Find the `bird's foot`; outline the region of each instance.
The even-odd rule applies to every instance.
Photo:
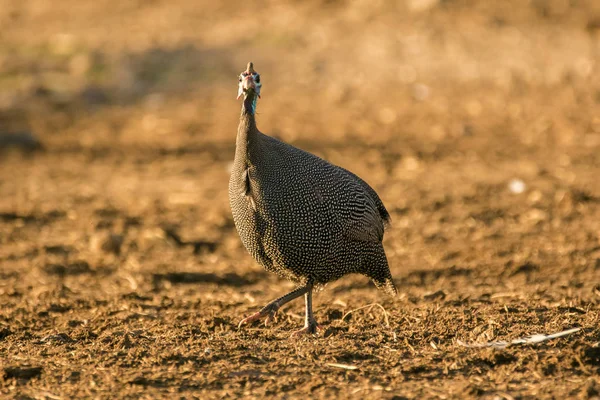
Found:
[[[238,330],[244,325],[254,321],[259,320],[266,317],[265,321],[265,325],[267,325],[273,320],[275,315],[281,306],[276,302],[270,303],[259,311],[243,319],[238,325]]]
[[[298,338],[306,334],[315,334],[322,330],[322,328],[314,319],[305,324],[305,326],[301,329],[297,331],[296,331],[291,334],[290,338]]]

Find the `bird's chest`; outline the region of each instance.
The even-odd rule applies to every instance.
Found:
[[[232,172],[230,183],[230,198],[234,221],[243,244],[253,257],[266,268],[275,272],[282,269],[291,269],[298,275],[303,271],[295,271],[303,266],[326,264],[331,257],[332,245],[339,231],[338,220],[331,207],[331,199],[323,183],[314,178],[312,173],[288,157],[271,157],[247,168],[240,166]]]
[[[235,225],[243,245],[258,262],[268,267],[272,262],[268,254],[268,249],[265,242],[269,226],[268,222],[264,217],[264,210],[262,198],[259,193],[260,188],[257,179],[255,167],[239,166],[233,169],[229,185],[229,197],[232,214]]]
[[[252,179],[250,175],[252,173],[250,167],[243,166],[234,168],[231,175],[229,185],[229,194],[230,204],[234,221],[237,229],[241,236],[245,236],[246,233],[250,234],[257,231],[256,224],[257,214],[256,203],[252,195]]]

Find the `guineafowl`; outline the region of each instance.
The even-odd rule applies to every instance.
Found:
[[[268,322],[283,304],[305,295],[305,327],[293,334],[314,333],[319,328],[312,311],[312,289],[351,273],[359,273],[371,278],[377,287],[394,296],[396,292],[382,243],[384,228],[390,221],[390,216],[376,192],[363,180],[348,170],[334,165],[314,155],[262,133],[257,129],[255,113],[262,86],[259,75],[250,62],[239,77],[238,99],[243,96],[243,105],[237,134],[235,156],[229,184],[229,199],[235,225],[243,244],[256,261],[268,271],[273,272],[298,284],[298,288],[268,304],[259,311],[241,321],[239,326],[266,317]]]

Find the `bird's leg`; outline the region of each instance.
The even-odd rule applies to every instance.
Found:
[[[259,311],[252,315],[244,319],[238,324],[238,328],[242,327],[241,326],[253,321],[258,320],[266,316],[267,318],[264,324],[268,324],[280,307],[289,302],[301,296],[306,293],[310,293],[312,290],[312,284],[307,284],[271,302],[264,307]]]
[[[312,285],[309,291],[306,292],[305,297],[305,324],[303,328],[291,334],[291,338],[297,337],[303,334],[314,334],[321,329],[314,317],[312,307]]]

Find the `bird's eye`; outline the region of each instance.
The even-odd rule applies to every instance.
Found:
[[[260,83],[260,76],[258,75],[256,75],[255,80],[256,83]]]
[[[242,82],[242,77],[240,76],[238,80],[240,81],[238,82]]]

